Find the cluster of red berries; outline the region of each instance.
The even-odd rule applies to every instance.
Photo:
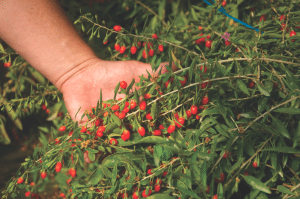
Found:
[[[153,44],[150,42],[145,42],[144,41],[143,46],[147,45],[148,49],[148,55],[145,50],[143,50],[142,54],[145,59],[149,56],[154,56],[155,52],[153,48]],[[138,40],[137,45],[135,45],[131,46],[130,51],[132,55],[136,54],[138,48],[141,48],[142,44],[140,40],[139,42]],[[116,43],[114,46],[115,50],[121,53],[122,55],[126,50],[126,46],[124,45],[120,46],[120,45]],[[119,25],[115,25],[113,28],[114,31],[118,32],[122,31],[122,27]],[[158,50],[161,52],[163,52],[164,48],[162,44],[159,44],[158,46]],[[158,39],[158,37],[156,33],[152,34],[152,38],[154,39]],[[107,40],[103,42],[103,44],[107,44]]]
[[[205,44],[205,46],[210,49],[211,49],[212,40],[209,40],[211,36],[209,35],[205,36],[207,37],[203,37],[195,41],[197,45],[200,45]],[[200,36],[205,35],[203,33],[198,36]]]
[[[7,68],[11,66],[11,62],[6,62],[5,64],[4,62],[4,67],[8,67]]]

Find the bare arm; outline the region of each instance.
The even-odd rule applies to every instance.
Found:
[[[61,85],[70,77],[88,64],[90,64],[97,60],[97,56],[92,50],[81,38],[72,24],[64,13],[57,0],[2,0],[0,6],[0,37],[11,47],[17,52],[32,66],[40,72],[60,90],[61,90]]]

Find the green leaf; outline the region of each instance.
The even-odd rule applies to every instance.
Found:
[[[206,187],[207,187],[207,160],[205,159],[201,167],[200,176],[201,181],[203,186]]]
[[[151,114],[150,114],[152,117],[154,121],[156,118],[156,114],[157,104],[155,101],[152,105],[151,110]]]
[[[153,194],[149,196],[148,195],[147,199],[174,199],[174,197],[166,194]]]
[[[300,153],[300,149],[293,148],[286,146],[284,147],[275,147],[261,150],[264,151],[272,151],[286,153]]]
[[[296,195],[296,193],[294,193],[291,191],[286,187],[282,185],[278,185],[277,188],[277,190],[283,193],[292,195]]]
[[[245,180],[246,182],[254,188],[269,194],[271,194],[271,192],[267,186],[259,180],[256,178],[252,176],[248,176],[241,174],[240,174]]]
[[[192,191],[189,190],[181,187],[175,187],[179,189],[178,190],[187,195],[191,196],[192,198],[196,198],[201,199],[197,194]]]
[[[115,123],[119,126],[121,125],[121,121],[115,114],[111,114],[111,117]]]
[[[115,101],[116,97],[116,96],[120,86],[120,82],[118,82],[118,83],[114,90],[114,98],[113,98]]]
[[[285,113],[294,115],[295,114],[300,114],[300,109],[298,108],[277,108],[279,109],[275,109],[273,112]]]
[[[243,92],[249,96],[250,96],[250,94],[247,87],[243,81],[239,79],[237,81],[237,85]]]
[[[130,88],[131,89],[135,82],[135,81],[134,77],[131,82],[127,88],[126,89],[126,93],[129,93]]]
[[[112,178],[111,182],[114,187],[117,177],[117,167],[118,163],[117,161],[114,165],[112,173]]]
[[[258,89],[262,94],[266,96],[270,96],[270,94],[264,86],[259,82],[255,80],[256,86],[257,84]]]
[[[271,116],[272,118],[272,128],[273,126],[275,131],[276,131],[285,137],[290,139],[290,135],[289,135],[288,131],[284,125],[280,120],[275,117]]]
[[[88,181],[87,185],[95,185],[97,184],[102,180],[103,176],[102,165],[99,165],[99,166],[93,173],[90,177]]]
[[[153,156],[155,165],[158,167],[160,166],[160,162],[163,150],[162,146],[159,145],[155,145],[154,147],[154,151]]]

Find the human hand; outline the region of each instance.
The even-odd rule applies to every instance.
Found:
[[[114,98],[114,90],[117,84],[121,81],[125,81],[129,85],[134,77],[136,83],[140,81],[139,75],[140,76],[144,75],[145,78],[148,78],[147,70],[153,76],[151,65],[137,61],[105,61],[100,59],[77,72],[62,84],[61,90],[63,94],[66,107],[70,115],[72,120],[76,121],[80,124],[85,124],[87,121],[87,117],[84,117],[82,121],[80,121],[81,117],[84,113],[86,109],[89,110],[91,108],[96,106],[100,96],[100,89],[102,89],[102,100],[105,101]],[[157,77],[161,66],[162,67],[168,63],[162,63],[159,68],[154,74],[154,77]],[[125,97],[125,94],[117,94],[116,99]],[[81,108],[75,119],[75,115],[81,106]],[[134,85],[132,89],[140,89]]]

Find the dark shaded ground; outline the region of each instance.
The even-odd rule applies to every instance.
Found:
[[[0,145],[0,188],[1,192],[5,189],[5,185],[7,181],[11,178],[20,167],[22,162],[24,162],[26,157],[30,156],[33,152],[33,151],[34,150],[23,147],[19,144],[20,143],[14,142],[9,145]]]

